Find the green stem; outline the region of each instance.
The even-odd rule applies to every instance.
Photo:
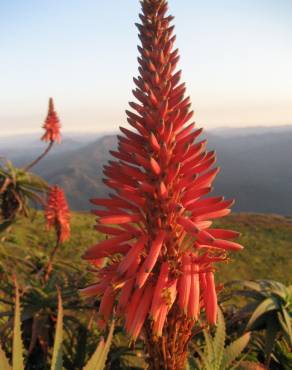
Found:
[[[29,170],[45,157],[51,149],[54,143],[54,141],[50,141],[50,143],[44,152],[32,162],[24,167],[23,169],[24,171],[28,171]]]
[[[61,233],[57,232],[57,242],[55,246],[50,255],[49,260],[49,261],[45,270],[45,282],[47,282],[51,273],[52,269],[53,261],[55,255],[61,244],[60,241],[60,234]]]

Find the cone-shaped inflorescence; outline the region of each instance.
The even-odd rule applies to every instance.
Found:
[[[70,213],[65,196],[64,191],[56,185],[51,187],[49,192],[47,204],[45,212],[47,224],[47,228],[49,229],[52,227],[54,227],[56,231],[58,242],[62,243],[70,239]]]
[[[53,146],[56,140],[59,144],[61,142],[60,127],[61,127],[59,119],[56,112],[55,113],[53,100],[51,97],[49,100],[49,105],[47,117],[43,126],[45,130],[45,132],[41,139],[42,140],[46,142],[49,142],[48,146],[43,153],[30,163],[24,167],[23,166],[23,170],[27,171],[29,170],[41,161],[49,152]]]
[[[48,142],[53,142],[57,141],[59,143],[61,142],[60,129],[60,122],[57,114],[54,108],[54,104],[52,98],[49,99],[49,104],[48,113],[45,121],[43,127],[45,131],[44,135],[42,136],[41,140]]]
[[[93,211],[99,217],[96,229],[110,238],[93,246],[85,253],[84,258],[92,262],[104,257],[109,257],[109,264],[98,271],[96,284],[84,289],[84,295],[102,297],[99,312],[101,325],[106,323],[114,309],[124,319],[126,332],[135,340],[143,329],[153,369],[180,369],[184,366],[187,344],[191,336],[191,329],[202,313],[210,324],[216,324],[217,300],[213,263],[227,260],[227,251],[242,249],[240,245],[232,241],[239,235],[234,231],[212,228],[213,219],[228,215],[233,201],[216,196],[208,197],[218,169],[212,167],[215,162],[215,152],[206,150],[206,140],[199,141],[200,131],[191,120],[193,113],[190,108],[190,98],[185,96],[185,84],[180,82],[181,71],[175,71],[179,58],[177,49],[173,48],[175,38],[171,24],[173,17],[167,15],[167,0],[143,0],[142,5],[141,24],[137,24],[141,44],[138,48],[140,53],[138,60],[140,76],[133,79],[136,87],[133,91],[136,101],[130,103],[131,110],[126,111],[128,122],[133,129],[120,128],[122,135],[118,136],[118,150],[110,152],[114,158],[104,167],[105,183],[111,190],[109,198],[91,200],[95,205],[103,208]]]

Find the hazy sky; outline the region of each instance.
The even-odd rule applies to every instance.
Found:
[[[125,123],[125,112],[133,87],[132,76],[137,75],[138,37],[134,23],[138,21],[139,0],[0,0],[0,134],[38,131],[46,114],[48,97],[53,96],[65,131],[110,131]],[[198,124],[209,129],[218,126],[236,126],[292,124],[292,0],[169,0],[170,11],[175,17],[177,43],[181,56],[179,68],[183,70],[183,79],[187,84]]]

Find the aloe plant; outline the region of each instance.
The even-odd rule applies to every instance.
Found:
[[[37,202],[43,204],[43,200],[38,193],[48,189],[47,183],[42,179],[28,172],[31,168],[41,161],[48,153],[56,141],[59,143],[61,142],[60,127],[61,127],[59,119],[54,107],[53,99],[50,97],[49,104],[48,113],[43,126],[45,132],[41,139],[42,140],[50,143],[43,153],[31,162],[22,168],[16,168],[8,160],[5,166],[0,167],[0,212],[4,221],[0,225],[0,232],[10,226],[11,222],[15,219],[16,215],[21,212],[26,215],[28,211],[28,203],[32,200]]]
[[[191,357],[189,360],[189,369],[208,370],[225,370],[234,368],[235,364],[234,365],[235,360],[239,357],[247,345],[250,339],[250,333],[246,333],[225,347],[226,339],[226,328],[224,318],[221,310],[219,308],[218,313],[218,323],[215,334],[213,337],[207,329],[203,330],[205,342],[205,346],[202,350],[197,348],[197,350],[199,357]]]
[[[31,201],[42,204],[44,204],[42,196],[48,189],[47,183],[41,178],[36,175],[19,168],[14,167],[10,161],[7,161],[4,166],[0,167],[0,210],[3,221],[0,226],[1,227],[8,226],[15,218],[18,213],[26,215],[28,214],[28,206]]]
[[[4,234],[8,238],[0,246],[0,340],[5,351],[10,354],[11,348],[9,339],[13,328],[14,296],[14,286],[11,276],[15,270],[23,288],[21,297],[23,342],[25,347],[27,360],[32,368],[44,370],[53,347],[54,339],[53,335],[57,314],[57,305],[58,301],[55,287],[60,286],[62,290],[64,313],[63,323],[65,335],[65,340],[63,344],[63,362],[66,369],[80,369],[96,346],[96,338],[99,334],[95,326],[89,329],[88,324],[93,313],[94,302],[83,302],[76,292],[79,287],[89,282],[89,273],[84,271],[82,266],[74,264],[63,250],[55,254],[54,267],[50,274],[49,279],[45,281],[45,271],[48,263],[55,239],[53,235],[43,234],[41,240],[32,233],[23,235],[22,230],[18,233],[18,227],[12,233]],[[29,219],[35,222],[40,230],[44,229],[43,214],[32,212]],[[18,224],[31,222],[21,217],[16,220]]]
[[[256,281],[237,281],[227,284],[232,287],[237,286],[240,288],[233,291],[234,294],[243,296],[253,300],[250,304],[250,301],[239,313],[249,317],[246,327],[246,331],[250,331],[265,330],[265,343],[263,347],[263,350],[265,354],[265,365],[269,366],[273,349],[277,339],[284,337],[289,346],[292,347],[292,325],[291,321],[292,313],[292,285],[286,286],[283,284],[275,281],[265,280],[258,280]]]
[[[12,351],[12,367],[4,351],[0,345],[0,370],[24,370],[25,366],[24,361],[24,348],[22,339],[21,324],[21,312],[19,294],[19,290],[16,284],[15,310],[14,317],[13,344]],[[60,291],[58,291],[58,312],[52,358],[50,370],[63,370],[63,364],[62,357],[63,353],[62,349],[63,335],[63,315],[62,300]],[[104,369],[113,336],[114,326],[114,322],[112,322],[108,336],[106,341],[102,338],[99,343],[96,350],[88,362],[83,368],[83,370],[100,370]]]

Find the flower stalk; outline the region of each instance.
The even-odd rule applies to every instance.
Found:
[[[111,152],[113,159],[104,167],[105,183],[111,190],[108,199],[92,199],[93,204],[101,208],[93,212],[98,216],[97,229],[107,235],[108,239],[92,246],[83,256],[92,263],[102,257],[108,257],[110,263],[97,271],[97,283],[81,291],[86,296],[102,296],[99,310],[100,324],[102,328],[115,310],[124,322],[126,332],[134,342],[142,334],[148,350],[150,369],[165,369],[180,370],[184,368],[187,355],[187,347],[192,335],[193,328],[200,318],[214,326],[217,318],[217,298],[214,277],[215,263],[225,261],[230,250],[240,250],[242,246],[232,241],[239,235],[232,231],[211,228],[214,219],[228,215],[233,202],[222,197],[206,197],[212,190],[212,184],[220,169],[213,168],[216,158],[215,152],[206,150],[206,140],[197,141],[202,131],[191,120],[193,116],[189,97],[185,97],[185,83],[180,83],[181,71],[176,70],[179,59],[178,50],[173,48],[175,43],[174,28],[171,24],[173,17],[167,14],[167,0],[142,0],[141,24],[136,24],[141,42],[138,59],[140,76],[133,79],[136,87],[132,92],[137,101],[128,103],[132,109],[126,111],[128,122],[132,129],[120,128],[122,135],[118,135],[118,149]]]

